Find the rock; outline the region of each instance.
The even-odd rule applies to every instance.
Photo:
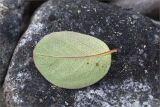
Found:
[[[10,59],[12,55],[14,49],[21,35],[26,29],[29,23],[31,17],[36,8],[41,5],[44,1],[29,1],[27,2],[23,0],[1,0],[0,3],[0,16],[1,14],[0,23],[0,51],[1,49],[2,53],[0,53],[0,86],[4,80],[4,77],[6,73],[6,71],[8,67]]]
[[[127,107],[136,106],[134,107],[145,106],[158,107],[160,103],[160,88],[159,53],[160,27],[156,25],[148,18],[129,10],[124,10],[118,7],[99,2],[95,0],[50,0],[42,5],[36,12],[29,27],[19,42],[15,50],[4,84],[5,101],[8,107],[91,107]],[[115,48],[119,49],[117,53],[113,55],[112,66],[107,75],[99,82],[87,88],[75,90],[70,90],[59,88],[46,81],[34,65],[32,53],[35,46],[40,39],[51,32],[64,31],[64,30],[78,32],[91,35],[104,41],[111,49]]]
[[[23,5],[24,5],[22,1],[14,0],[1,0],[0,3],[0,86],[4,80],[4,75],[5,77],[6,73],[9,63],[11,57],[14,49],[17,43],[20,36],[20,27],[22,19],[23,9],[24,8]]]
[[[110,2],[112,4],[119,6],[121,6],[123,8],[132,8],[134,10],[143,14],[156,20],[160,20],[160,0],[101,0],[99,1]]]
[[[21,6],[23,6],[25,4],[25,0],[1,0],[0,2],[1,6],[4,6],[10,9],[18,9],[19,8],[20,10]]]
[[[3,91],[1,87],[0,90],[0,107],[6,107],[4,102],[3,95]]]
[[[48,0],[42,0],[34,1],[36,0],[32,1],[34,0],[30,0],[26,2],[26,7],[25,5],[23,16],[22,15],[23,19],[22,17],[23,21],[21,24],[22,25],[21,28],[21,32],[25,32],[25,31],[27,28],[30,22],[32,16],[35,11],[40,5],[46,1]]]

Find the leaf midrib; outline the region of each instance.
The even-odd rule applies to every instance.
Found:
[[[97,54],[90,55],[78,56],[58,56],[46,55],[38,53],[35,53],[35,55],[43,56],[46,57],[59,58],[84,58],[93,57],[97,57],[103,55],[111,54],[118,51],[116,50],[118,49],[114,49],[112,50],[111,50]]]

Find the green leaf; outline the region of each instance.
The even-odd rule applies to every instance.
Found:
[[[108,47],[105,43],[98,39],[94,37],[87,35],[75,32],[67,31],[63,31],[61,32],[55,32],[45,36],[36,46],[33,53],[33,56],[35,64],[39,71],[47,80],[55,85],[63,88],[72,89],[82,88],[93,84],[103,78],[108,71],[111,65],[111,53],[115,52],[115,50],[111,51],[110,52]]]

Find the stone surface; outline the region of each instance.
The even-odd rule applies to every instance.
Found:
[[[159,20],[160,22],[160,0],[99,0],[101,1],[108,2],[115,5],[120,6],[123,8],[132,8],[132,9],[141,13],[156,20]]]
[[[19,7],[19,9],[25,4],[25,0],[1,0],[0,3],[1,6],[4,6],[10,9],[18,9]]]
[[[26,0],[25,5],[26,5],[24,9],[24,12],[22,18],[23,16],[22,20],[23,18],[23,22],[20,24],[22,25],[21,28],[21,32],[25,32],[25,31],[27,28],[29,24],[33,14],[38,7],[43,3],[48,0]]]
[[[8,107],[132,107],[146,107],[144,106],[153,107],[159,107],[160,103],[160,78],[159,63],[160,63],[159,56],[160,52],[159,47],[160,35],[160,26],[156,25],[149,19],[134,12],[128,10],[124,10],[118,7],[98,2],[94,0],[50,0],[44,4],[37,10],[29,27],[21,39],[15,51],[4,83],[5,101]],[[111,68],[106,76],[99,82],[87,88],[75,90],[68,90],[59,88],[51,84],[43,78],[34,65],[32,53],[35,46],[39,40],[47,34],[57,31],[63,31],[65,30],[78,32],[88,34],[103,40],[111,49],[115,48],[119,49],[117,53],[113,55],[113,59]]]
[[[3,97],[3,90],[4,89],[0,88],[0,107],[6,107]]]
[[[13,0],[1,0],[0,3],[0,86],[4,80],[4,77],[6,73],[9,63],[11,57],[14,49],[17,43],[20,36],[20,27],[22,19],[23,9],[23,1]]]
[[[6,73],[7,68],[14,49],[17,44],[18,41],[23,32],[25,31],[28,25],[30,19],[33,13],[37,7],[41,5],[44,1],[34,1],[16,0],[1,0],[0,3],[0,52],[1,50],[0,57],[0,85],[1,85],[4,79],[4,77]]]

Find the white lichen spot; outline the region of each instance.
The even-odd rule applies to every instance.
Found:
[[[87,11],[88,12],[90,12],[89,8]]]
[[[87,7],[86,6],[82,6],[82,8],[86,9]]]
[[[96,8],[94,8],[92,9],[96,12],[97,11]]]
[[[69,105],[70,104],[66,101],[65,100],[65,105]]]
[[[116,36],[120,36],[124,33],[120,32],[114,32],[118,35]]]
[[[158,80],[158,75],[156,75],[155,78],[155,80]]]
[[[142,49],[137,49],[139,50],[139,54],[143,54],[144,52],[144,50]]]
[[[17,104],[20,104],[24,102],[18,95],[19,94],[14,94],[16,95],[12,95],[11,97],[13,101]]]
[[[147,75],[148,71],[146,70],[144,70]]]
[[[144,65],[144,61],[141,59],[137,60],[139,61],[139,65],[143,67]]]
[[[22,73],[18,73],[17,75],[18,77],[22,77],[24,75]]]
[[[79,15],[81,12],[81,10],[76,11],[78,12]]]
[[[155,98],[151,95],[149,95],[149,99],[153,100]]]
[[[136,15],[132,15],[133,20],[134,19],[138,19],[140,17]]]
[[[69,5],[68,4],[65,5],[68,9]]]
[[[54,85],[52,85],[51,88],[54,89],[57,87]]]
[[[42,103],[43,101],[40,97],[39,101]]]
[[[92,31],[91,30],[90,34],[94,35],[96,34]]]

